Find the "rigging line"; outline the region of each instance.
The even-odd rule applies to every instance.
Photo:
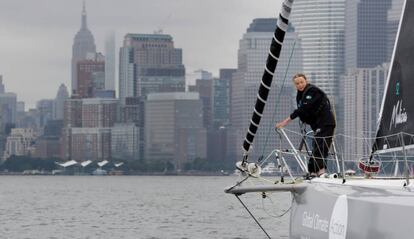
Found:
[[[254,220],[261,229],[266,235],[269,239],[271,239],[271,237],[269,235],[259,222],[254,216],[251,212],[239,197],[239,196],[235,194],[236,197],[243,206]]]
[[[277,98],[275,102],[277,106],[277,103],[280,102],[280,98],[283,91],[287,76],[290,66],[294,51],[295,51],[296,44],[298,40],[299,36],[297,32],[296,34],[295,41],[294,41],[285,72],[281,87],[278,94],[277,93]],[[272,130],[276,115],[276,106],[273,111],[271,125],[268,129],[266,136],[265,142],[264,142],[261,155],[263,155],[266,150],[271,132],[272,132]],[[302,16],[298,25],[298,29],[299,28],[302,26],[303,20],[303,16]],[[307,10],[308,9],[305,9],[305,13]],[[288,32],[287,30],[286,33]]]
[[[295,48],[297,40],[297,38],[296,38],[293,44],[292,50],[289,58],[287,67],[285,71],[284,79],[283,79],[281,87],[278,94],[277,95],[276,104],[280,101],[280,97],[284,89],[284,87],[286,80],[288,72],[293,55]],[[265,141],[263,146],[261,155],[263,155],[266,150],[271,132],[272,132],[272,130],[276,115],[276,106],[275,109],[273,111],[271,123],[271,126],[269,127],[267,132]]]
[[[228,190],[230,190],[240,185],[250,177],[250,174],[248,174],[245,178],[238,182],[234,185],[227,189]]]

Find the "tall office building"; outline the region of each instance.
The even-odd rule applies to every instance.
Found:
[[[253,111],[257,96],[257,92],[259,87],[273,34],[278,19],[269,18],[271,19],[254,19],[245,33],[239,43],[238,58],[238,66],[237,70],[233,75],[231,86],[231,128],[229,131],[229,142],[232,143],[228,145],[229,155],[232,159],[241,159],[243,151],[242,146]],[[301,45],[294,28],[290,25],[286,35],[278,64],[265,110],[250,153],[250,157],[256,159],[263,154],[269,153],[279,144],[279,140],[274,136],[274,127],[275,123],[287,117],[295,109],[295,92],[291,82],[291,78],[294,74],[303,70],[302,65],[302,58]],[[287,127],[291,130],[299,131],[297,124],[293,123]],[[291,56],[291,63],[288,69],[289,59]],[[285,82],[283,90],[281,89],[284,79]],[[295,142],[297,137],[292,136]],[[287,146],[285,144],[279,147]]]
[[[195,85],[190,85],[189,87],[189,91],[192,92],[198,92],[201,100],[203,104],[203,124],[205,128],[210,128],[212,125],[212,114],[213,92],[213,78],[208,78],[204,79],[198,79],[195,81]]]
[[[59,87],[57,94],[54,100],[54,106],[53,115],[53,119],[58,120],[63,120],[64,118],[64,108],[65,102],[69,97],[68,91],[66,86],[65,84],[61,84]]]
[[[91,99],[82,99],[82,127],[88,127],[92,128],[103,127],[112,127],[115,123],[117,119],[117,112],[118,100],[116,99],[93,98]]]
[[[5,88],[3,82],[3,77],[4,76],[0,75],[0,94],[5,93]]]
[[[2,156],[5,148],[6,142],[6,138],[10,131],[15,125],[16,124],[17,114],[16,110],[17,106],[17,95],[14,93],[0,93],[0,156]]]
[[[185,163],[196,158],[206,158],[206,131],[203,125],[202,103],[197,92],[174,92],[172,93],[150,93],[145,104],[145,159],[149,161],[167,160],[174,165],[176,170],[182,170]]]
[[[77,33],[74,38],[72,49],[72,89],[71,94],[76,93],[78,80],[77,79],[77,63],[78,61],[86,59],[87,53],[96,53],[96,48],[93,35],[87,27],[87,17],[85,4],[84,2],[82,13],[81,25],[81,29]]]
[[[41,99],[43,100],[39,100],[36,104],[36,108],[38,112],[38,124],[41,130],[42,130],[49,120],[53,120],[53,118],[54,112],[53,114],[54,106],[54,100],[50,99]]]
[[[388,12],[387,21],[388,19],[387,32],[387,39],[388,43],[387,52],[387,58],[390,59],[392,55],[395,42],[399,24],[401,17],[402,9],[404,1],[405,0],[392,0],[392,5],[389,11]]]
[[[63,120],[49,120],[45,126],[43,131],[43,135],[37,137],[34,146],[35,149],[34,156],[40,158],[61,158],[61,141],[60,139],[62,134],[63,124]]]
[[[78,81],[76,91],[76,96],[80,98],[95,98],[98,91],[101,91],[105,90],[105,59],[103,55],[99,53],[95,54],[91,53],[86,56],[86,59],[77,61],[77,79]]]
[[[139,153],[139,158],[144,159],[144,140],[145,142],[144,135],[144,101],[145,101],[144,97],[126,97],[123,105],[120,106],[120,121],[125,124],[126,127],[131,127],[127,125],[132,124],[136,126],[139,132],[138,137],[139,135],[138,149],[134,149]],[[121,134],[117,139],[121,140]],[[126,135],[125,135],[127,137],[131,137]]]
[[[295,27],[295,30],[302,40],[303,58],[303,71],[307,75],[310,82],[315,84],[327,93],[333,101],[338,94],[340,77],[344,74],[344,62],[345,20],[345,6],[346,0],[295,0],[291,16],[291,21]]]
[[[115,78],[116,72],[115,67],[116,63],[115,50],[115,34],[116,33],[112,32],[106,36],[105,43],[105,89],[108,90],[115,90],[115,84],[116,76]]]
[[[220,69],[220,73],[219,78],[213,80],[213,91],[212,116],[213,124],[216,128],[225,125],[229,125],[230,115],[230,110],[231,80],[233,75],[238,69]]]
[[[379,115],[379,109],[387,76],[387,70],[388,64],[391,60],[391,54],[394,43],[401,11],[401,0],[348,0],[346,3],[346,38],[345,42],[346,50],[345,54],[346,62],[346,74],[342,79],[342,85],[340,95],[343,106],[340,110],[339,124],[344,126],[341,133],[353,137],[375,137],[376,125]],[[368,153],[369,149],[362,146],[363,144],[357,140],[351,141],[345,139],[344,145],[346,154],[355,151],[361,158],[363,153]],[[346,155],[347,159],[351,159],[353,157]]]
[[[4,93],[0,94],[0,124],[1,128],[0,131],[3,132],[4,127],[8,124],[14,124],[16,123],[16,119],[17,99],[17,95],[14,93]]]
[[[390,61],[387,56],[387,20],[388,10],[390,9],[392,0],[348,0],[346,3],[346,16],[345,45],[346,49],[345,53],[346,61],[346,71],[355,68],[372,68]]]
[[[98,98],[87,98],[85,99],[70,99],[66,100],[65,107],[64,127],[62,135],[62,157],[66,159],[70,158],[76,160],[83,160],[87,159],[96,160],[109,159],[111,156],[111,127],[113,127],[117,119],[118,99]]]
[[[182,50],[174,47],[173,39],[170,35],[154,34],[126,34],[123,45],[120,50],[119,87],[119,96],[123,104],[126,97],[137,96],[145,96],[150,93],[161,92],[181,92],[185,91],[185,69],[182,60]]]
[[[3,83],[3,78],[0,74],[0,159],[2,158],[5,150],[7,138],[11,131],[11,129],[15,127],[17,119],[17,95],[14,93],[5,93],[5,87]]]
[[[70,159],[72,151],[72,128],[82,127],[82,99],[66,99],[64,107],[64,119],[63,124],[64,126],[61,139],[62,144],[61,145],[61,157],[64,159]]]
[[[374,68],[361,68],[350,71],[348,73],[343,79],[344,99],[344,127],[344,134],[352,138],[345,138],[344,151],[343,149],[345,159],[352,160],[360,158],[369,154],[373,142],[369,140],[362,141],[363,138],[374,138],[376,134],[378,118],[380,111],[389,65],[385,64]]]
[[[64,113],[64,124],[63,122],[65,128],[74,128],[87,127],[91,128],[102,127],[112,127],[117,120],[118,110],[118,99],[102,98],[89,98],[87,99],[70,99],[66,100],[65,104]]]
[[[68,99],[65,101],[64,110],[64,127],[67,128],[78,127],[82,127],[82,100],[80,99]]]
[[[96,160],[100,161],[103,160],[107,160],[111,158],[111,128],[71,128],[71,147],[70,156],[72,160],[80,161],[91,160]]]
[[[113,158],[117,159],[132,160],[136,160],[143,156],[142,155],[140,144],[141,144],[140,135],[140,128],[133,123],[121,124],[115,124],[111,129],[111,145],[112,149],[111,152]]]

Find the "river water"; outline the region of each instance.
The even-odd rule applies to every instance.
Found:
[[[242,206],[235,196],[223,193],[223,189],[235,183],[238,178],[233,176],[211,177],[168,176],[16,176],[0,176],[0,238],[129,238],[234,238],[267,238]],[[288,238],[289,221],[289,213],[281,218],[275,217],[289,208],[291,198],[289,194],[275,193],[263,200],[259,193],[240,196],[272,238]]]

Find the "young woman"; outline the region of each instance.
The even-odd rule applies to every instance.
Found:
[[[313,148],[311,157],[308,164],[308,171],[313,176],[319,176],[325,173],[326,165],[325,159],[328,155],[332,140],[336,124],[334,115],[328,97],[322,90],[308,82],[306,76],[303,74],[296,74],[293,78],[293,82],[297,90],[296,103],[297,101],[297,109],[286,119],[276,124],[277,129],[285,126],[294,119],[298,117],[303,122],[309,125],[314,133]]]

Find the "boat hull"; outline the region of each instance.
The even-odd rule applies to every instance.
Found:
[[[290,221],[290,238],[297,239],[322,239],[326,238],[333,239],[377,238],[375,239],[388,238],[413,238],[414,234],[414,229],[412,221],[414,214],[414,193],[408,188],[403,188],[403,180],[400,187],[385,187],[381,188],[377,186],[363,185],[353,185],[341,184],[339,180],[334,183],[329,183],[333,180],[318,180],[307,181],[306,189],[298,192],[292,192],[293,198],[293,202]]]

